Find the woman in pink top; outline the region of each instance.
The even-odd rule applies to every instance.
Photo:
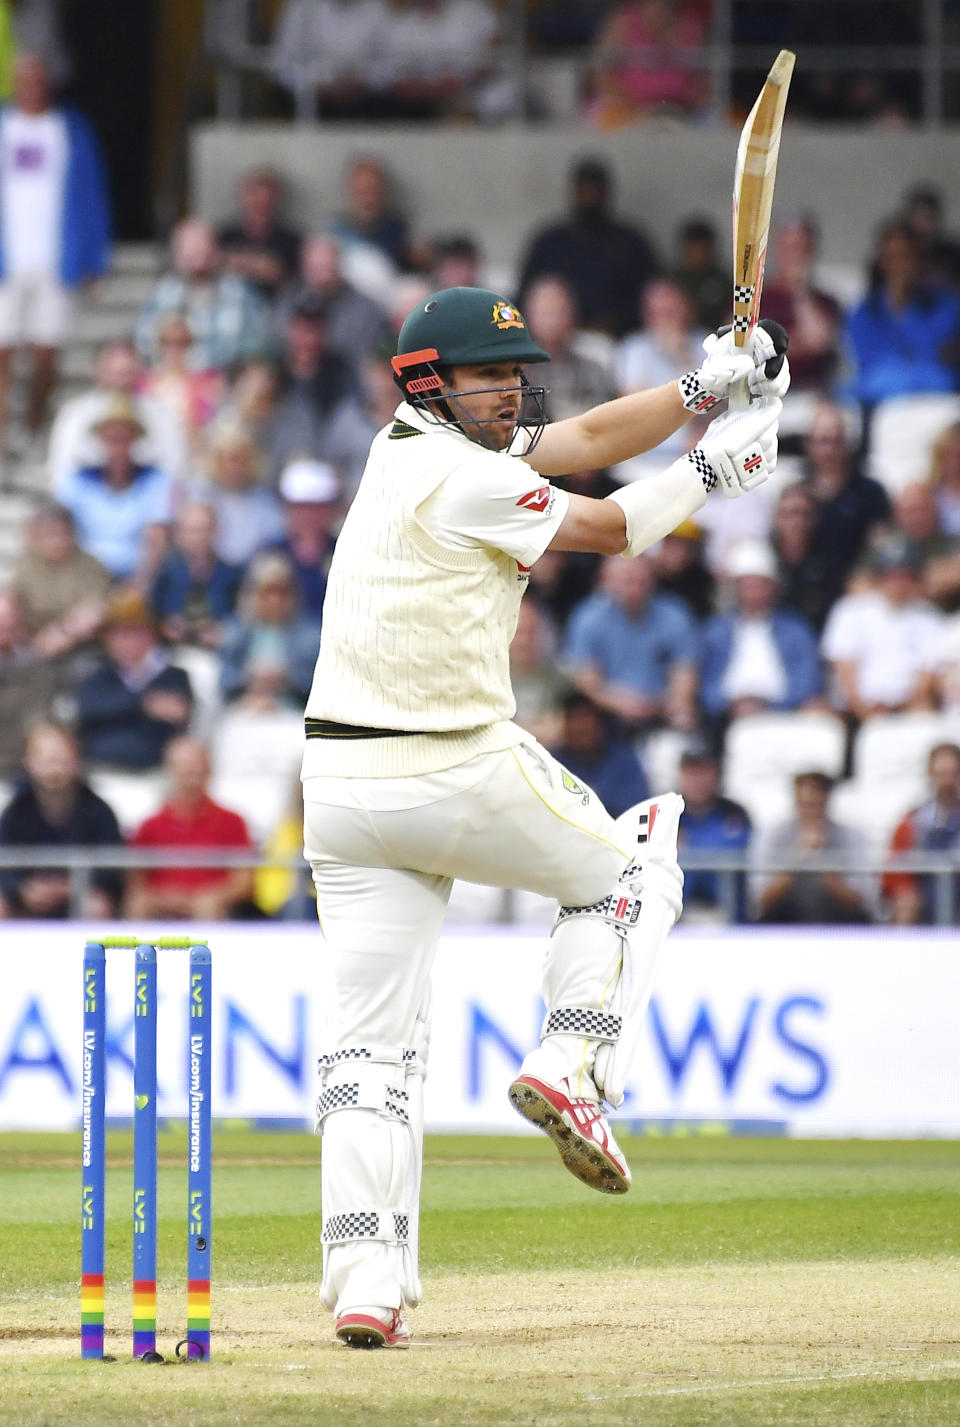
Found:
[[[671,114],[692,115],[706,103],[706,77],[688,50],[704,44],[708,18],[701,5],[685,0],[627,0],[614,10],[598,34],[591,66],[592,97],[588,103],[588,116],[600,127],[613,128],[636,117],[665,111]]]

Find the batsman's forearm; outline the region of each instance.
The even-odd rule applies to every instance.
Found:
[[[569,418],[546,427],[538,444],[525,459],[539,473],[549,477],[615,465],[659,445],[690,419],[690,412],[684,409],[676,381],[662,386],[620,397],[595,407],[580,416]]]
[[[707,495],[702,475],[693,461],[683,458],[655,476],[641,479],[612,493],[606,499],[617,504],[624,511],[627,539],[624,555],[635,556],[670,533],[703,506]]]

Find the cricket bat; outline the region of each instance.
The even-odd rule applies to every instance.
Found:
[[[782,126],[788,91],[795,61],[794,52],[785,49],[780,51],[744,124],[738,145],[733,193],[733,329],[735,346],[743,348],[758,319]],[[745,409],[749,402],[749,391],[745,380],[730,391],[730,409]]]

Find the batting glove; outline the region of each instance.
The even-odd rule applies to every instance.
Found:
[[[701,441],[683,459],[692,462],[699,472],[708,493],[719,485],[727,498],[736,498],[766,481],[777,464],[778,427],[782,403],[777,397],[756,399],[745,411],[729,412],[713,421]]]
[[[734,345],[732,326],[726,326],[707,336],[703,343],[705,359],[700,369],[685,374],[677,381],[685,409],[698,414],[707,414],[729,396],[730,386],[746,379],[751,396],[783,398],[790,385],[789,366],[786,357],[788,338],[784,327],[764,318],[751,332],[744,347]]]

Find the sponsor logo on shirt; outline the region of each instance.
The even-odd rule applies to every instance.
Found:
[[[537,513],[543,513],[548,512],[552,504],[552,493],[550,485],[545,485],[537,489],[529,492],[522,496],[515,504],[519,507],[526,508]]]

